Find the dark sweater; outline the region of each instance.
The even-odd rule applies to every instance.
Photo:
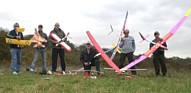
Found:
[[[54,33],[55,34],[61,39],[65,37],[66,36],[64,32],[65,31],[60,30],[62,29],[57,30],[53,29],[50,33]],[[49,36],[50,38],[50,40],[53,46],[51,47],[56,48],[61,48],[61,46],[60,45],[56,46],[55,47],[56,44],[54,40],[54,39]],[[64,41],[66,41],[65,39]]]
[[[93,62],[95,60],[99,59],[99,57],[94,58],[94,56],[98,53],[96,49],[92,47],[91,46],[90,51],[89,55],[86,47],[85,49],[81,51],[80,60],[82,63],[87,62]]]
[[[164,48],[159,47],[155,52],[152,53],[155,55],[165,54],[164,53]],[[165,41],[162,45],[166,47],[167,47],[167,45]],[[154,46],[154,44],[150,43],[150,48]],[[154,40],[151,41],[157,43],[156,39],[155,38]],[[161,37],[159,41],[162,41]]]
[[[16,39],[16,36],[20,36],[22,41],[24,38],[22,32],[16,32],[16,30],[14,29],[12,30],[7,33],[7,37],[9,38]],[[22,48],[17,46],[19,45],[12,44],[10,44],[10,48],[20,49]],[[17,33],[18,33],[18,34],[17,35]]]

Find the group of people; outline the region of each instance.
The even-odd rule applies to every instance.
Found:
[[[124,35],[123,39],[122,37],[120,44],[119,42],[119,47],[121,48],[121,52],[118,66],[120,69],[125,66],[123,65],[126,58],[127,57],[129,63],[130,63],[134,60],[133,58],[133,54],[135,50],[136,46],[135,48],[135,41],[133,37],[131,36],[129,36],[129,30],[127,29],[123,31]],[[156,76],[160,76],[160,67],[162,71],[162,76],[166,76],[167,71],[165,63],[165,57],[164,53],[165,49],[160,47],[154,52],[153,53],[153,62],[155,70],[155,74]],[[160,42],[163,40],[159,37],[160,35],[161,34],[157,31],[155,31],[154,33],[155,39],[151,41],[155,43]],[[132,68],[131,66],[132,71],[131,71],[133,75],[136,75],[137,73],[134,65]],[[151,42],[149,46],[150,48],[150,49],[155,45],[152,43]],[[162,44],[163,46],[167,47],[167,46],[166,42]]]
[[[53,43],[52,52],[52,72],[56,72],[57,66],[57,58],[59,54],[59,56],[61,61],[62,73],[65,74],[65,67],[66,69],[64,54],[65,56],[65,52],[64,49],[62,49],[60,45],[56,46],[54,46],[60,42],[54,41],[51,37],[50,39],[51,43]],[[12,74],[18,74],[20,71],[20,65],[21,61],[22,49],[23,46],[16,45],[14,44],[10,44],[11,62],[11,70]],[[42,43],[45,47],[40,46],[42,45],[37,45],[37,47],[33,47],[35,52],[34,55],[34,57],[31,65],[29,69],[32,73],[35,69],[35,65],[37,61],[40,54],[41,54],[42,58],[42,72],[38,73],[41,74],[47,74],[46,67],[46,51],[48,46],[48,42],[42,42]],[[16,28],[20,26],[19,25],[18,23],[15,23],[13,27],[14,29],[8,32],[7,37],[10,38],[14,39],[23,40],[24,38],[22,32],[18,32],[17,33]],[[62,38],[65,37],[65,33],[64,32],[59,26],[60,26],[59,23],[55,23],[54,28],[51,32],[51,33],[55,33],[58,37]],[[38,25],[38,32],[40,36],[48,41],[48,37],[46,33],[43,32],[43,25]],[[34,45],[34,44],[35,43],[31,44]]]
[[[90,74],[91,68],[92,66],[96,66],[96,68],[98,76],[100,76],[100,67],[99,56],[95,57],[94,56],[98,53],[96,49],[94,48],[90,42],[87,42],[85,46],[85,49],[82,50],[80,56],[80,60],[84,68],[85,74],[91,75]],[[131,36],[129,36],[129,30],[127,29],[123,31],[124,37],[122,37],[120,42],[119,45],[119,46],[121,50],[120,58],[118,64],[117,64],[119,68],[121,68],[125,65],[123,65],[126,58],[127,57],[129,63],[133,61],[134,60],[133,55],[134,52],[136,47],[134,38]],[[59,42],[50,37],[50,42],[53,44],[52,49],[52,71],[53,73],[56,72],[57,68],[57,60],[58,54],[61,62],[62,74],[65,74],[66,69],[65,58],[65,50],[61,48],[61,46],[60,45],[56,46]],[[13,44],[10,44],[11,62],[11,70],[12,74],[18,74],[20,71],[20,66],[22,51],[22,46],[17,45]],[[160,74],[160,66],[162,70],[162,75],[165,76],[167,72],[166,66],[165,63],[164,49],[162,48],[158,48],[153,54],[153,63],[155,68],[155,72],[156,76],[159,76]],[[42,56],[42,72],[38,73],[42,75],[47,74],[46,67],[46,51],[48,44],[48,42],[42,42],[42,44],[46,47],[40,47],[42,46],[37,47],[33,47],[35,48],[34,51],[35,51],[33,60],[29,70],[33,72],[35,69],[35,65],[38,59],[40,53]],[[24,39],[23,36],[22,32],[17,32],[16,29],[20,25],[17,23],[15,23],[13,27],[14,29],[8,32],[7,37],[14,39],[22,40]],[[64,38],[66,35],[62,29],[60,29],[60,27],[59,23],[55,23],[54,28],[50,33],[54,33],[55,34],[60,38]],[[48,37],[46,33],[43,32],[43,25],[38,25],[38,31],[39,35],[48,41]],[[155,38],[152,42],[154,42],[156,43],[161,41],[160,34],[157,30],[154,34]],[[135,70],[132,70],[132,74],[135,75],[137,74],[135,67],[130,68]],[[155,44],[150,43],[150,48]],[[166,43],[164,43],[163,46],[167,47]]]

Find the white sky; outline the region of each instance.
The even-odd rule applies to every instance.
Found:
[[[79,45],[89,40],[85,32],[89,30],[95,38],[101,47],[111,48],[111,42],[117,42],[118,36],[114,34],[108,35],[111,30],[109,25],[112,24],[115,31],[118,33],[121,31],[126,11],[128,10],[129,13],[126,26],[130,31],[130,35],[134,37],[136,42],[139,42],[141,39],[138,33],[139,32],[145,35],[149,33],[157,30],[161,33],[161,37],[168,33],[175,24],[182,18],[185,13],[191,6],[191,0],[0,0],[1,3],[0,8],[0,27],[7,28],[11,30],[14,23],[17,22],[25,29],[24,35],[30,34],[34,34],[34,28],[41,24],[44,26],[44,32],[48,34],[53,28],[55,23],[58,22],[60,23],[61,27],[65,32],[65,33],[70,32],[70,36],[72,37],[71,41],[75,44]],[[190,16],[183,25],[175,35],[167,41],[168,46],[169,50],[166,52],[166,56],[169,57],[177,56],[185,58],[187,57],[191,57],[191,48],[190,50],[191,42],[191,16]],[[135,55],[142,54],[148,50],[148,43],[144,42],[143,44],[139,46],[137,44]],[[151,40],[155,37],[151,36],[147,39]]]

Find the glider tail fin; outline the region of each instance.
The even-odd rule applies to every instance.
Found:
[[[110,23],[111,30],[112,31],[108,33],[109,36],[112,32],[113,33],[114,30],[113,29],[112,25]]]
[[[140,35],[143,40],[146,40],[144,36],[139,32]]]

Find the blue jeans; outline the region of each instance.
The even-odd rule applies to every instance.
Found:
[[[10,50],[11,56],[11,71],[14,72],[15,72],[19,73],[20,71],[20,64],[21,60],[22,50],[20,49],[11,48]]]
[[[34,59],[33,60],[30,68],[33,69],[35,69],[35,65],[38,59],[39,54],[41,53],[42,59],[42,72],[45,71],[46,71],[46,49],[40,49],[36,48],[35,51],[34,55]]]

